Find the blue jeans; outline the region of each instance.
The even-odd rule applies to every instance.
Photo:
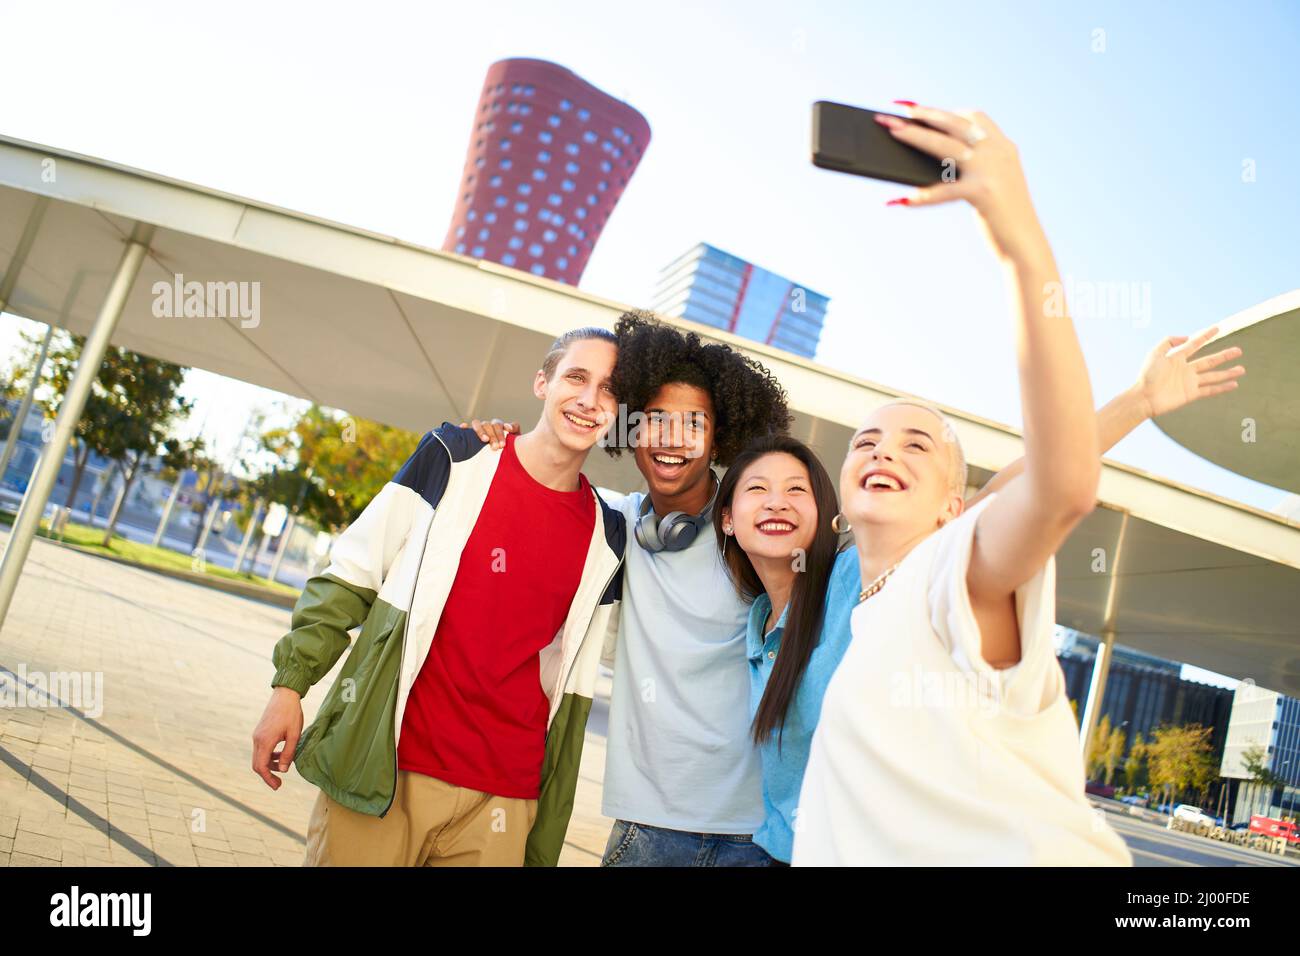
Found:
[[[678,831],[618,820],[612,828],[601,864],[608,867],[763,867],[780,865],[761,847],[753,842],[752,835],[720,834]]]

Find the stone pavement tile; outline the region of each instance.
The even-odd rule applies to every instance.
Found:
[[[194,849],[187,839],[174,837],[164,834],[154,834],[153,848],[158,857],[165,859],[173,866],[197,866]]]
[[[298,839],[287,837],[277,833],[268,833],[263,841],[269,851],[273,854],[279,851],[295,852],[301,854],[305,852],[305,839]]]
[[[120,788],[129,793],[136,794],[142,793],[143,788],[139,779],[132,774],[116,771],[110,768],[105,773],[106,781],[110,789],[114,787]]]
[[[30,765],[34,771],[40,771],[41,775],[49,779],[64,783],[68,781],[71,771],[71,758],[43,752],[38,750]]]
[[[138,806],[143,812],[144,802],[142,795],[139,791],[131,792],[109,782],[104,798],[110,803],[128,806]]]
[[[0,778],[0,818],[13,815],[11,808],[19,802],[27,789],[28,785],[25,779],[13,778]]]
[[[80,810],[71,807],[65,819],[66,826],[77,827],[95,830],[102,833],[107,833],[111,822],[106,809],[102,811],[88,808]]]
[[[213,852],[230,853],[230,845],[225,839],[213,837],[209,834],[204,833],[202,834],[192,834],[190,838],[192,844],[196,850],[204,850]]]
[[[110,792],[107,798],[108,809],[126,815],[135,816],[143,819],[147,817],[148,813],[146,804],[140,799],[133,797],[128,797]]]
[[[271,851],[271,859],[274,864],[278,866],[301,866],[305,855],[305,847],[299,847],[296,849],[280,849]]]
[[[75,763],[69,776],[69,789],[77,789],[97,795],[98,799],[104,799],[107,792],[106,779],[102,774],[85,771],[83,763]]]
[[[0,837],[0,853],[8,854],[13,851],[14,838],[10,837]]]
[[[179,806],[173,807],[146,803],[146,810],[150,819],[167,819],[177,821],[186,821],[190,820],[190,814]]]
[[[104,800],[108,800],[108,809],[130,814],[134,817],[148,817],[148,806],[139,796],[128,796],[124,793],[115,793],[110,790]]]
[[[228,842],[232,852],[261,856],[269,855],[266,847],[262,840],[243,837],[229,837]]]
[[[54,815],[62,818],[67,813],[66,794],[57,791],[51,795],[41,788],[29,785],[26,791],[12,803],[12,808],[18,811],[20,819],[24,816],[45,816]]]
[[[80,845],[73,841],[64,841],[62,845],[61,864],[65,867],[82,867],[86,865],[86,857],[85,850]]]
[[[108,822],[108,807],[104,804],[95,805],[73,799],[70,803],[66,819],[84,825],[105,828]]]
[[[68,786],[67,791],[69,805],[78,804],[105,809],[107,808],[107,794],[102,790],[85,789],[77,786]]]
[[[269,867],[274,865],[271,859],[266,856],[241,853],[234,853],[236,865],[242,867]]]
[[[10,739],[2,739],[0,743],[0,748],[4,749],[10,758],[6,763],[15,762],[21,767],[21,771],[15,769],[15,775],[21,776],[25,779],[31,777],[31,769],[30,765],[36,754],[35,746],[22,743],[14,744]]]
[[[0,837],[13,838],[18,826],[19,820],[18,816],[0,815]]]
[[[26,832],[56,840],[64,839],[70,827],[75,827],[65,818],[49,817],[44,822],[28,824],[20,823],[17,835]]]
[[[62,859],[61,837],[54,837],[19,829],[14,842],[13,854],[27,854],[48,859],[56,862]]]
[[[151,765],[141,773],[141,784],[146,793],[155,793],[162,797],[174,798],[176,794],[176,783],[174,775],[169,771],[159,771]]]
[[[147,843],[151,832],[147,822],[132,818],[117,819],[110,817],[110,826],[109,835],[112,839],[115,833],[122,833],[137,840]]]
[[[6,762],[0,762],[0,785],[11,786],[16,784],[25,789],[27,780],[30,776],[30,767],[25,763],[18,767],[11,766]]]
[[[40,728],[11,721],[5,724],[0,734],[0,740],[8,742],[12,740],[21,740],[36,744],[40,738]]]
[[[37,751],[40,753],[68,760],[70,762],[72,758],[72,743],[71,738],[63,738],[54,736],[49,733],[48,724],[37,744]]]
[[[41,809],[22,809],[20,813],[18,831],[26,831],[49,836],[57,836],[61,835],[65,817],[54,812]]]
[[[69,817],[64,820],[64,834],[82,834],[90,838],[91,834],[95,834],[95,839],[102,838],[107,841],[109,831],[114,826],[105,817]]]
[[[52,867],[61,866],[59,861],[23,853],[15,852],[9,857],[8,866],[13,867],[27,866],[34,867]]]
[[[95,787],[88,787],[74,779],[70,779],[67,790],[70,798],[74,797],[87,804],[107,804],[107,792],[103,786]]]
[[[210,852],[196,852],[197,865],[201,867],[235,867],[238,865],[233,855],[227,854],[214,854]]]
[[[151,817],[164,817],[172,819],[182,819],[182,809],[178,803],[172,803],[172,804],[153,802],[146,800],[143,807],[147,814]]]
[[[242,840],[251,840],[261,843],[266,828],[226,823],[223,826],[224,835],[227,841]]]
[[[150,819],[167,819],[175,823],[179,823],[183,826],[188,826],[191,818],[189,813],[178,806],[159,806],[147,803],[144,808]]]
[[[151,815],[149,819],[149,829],[156,834],[161,833],[188,838],[189,828],[181,821],[169,818],[162,818]]]

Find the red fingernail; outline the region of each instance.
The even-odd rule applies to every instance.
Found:
[[[918,105],[916,102],[908,100],[897,99],[893,101],[896,105],[897,104],[909,107],[915,107]]]
[[[887,206],[902,205],[906,206],[910,205],[910,199],[906,197],[889,200],[886,204]]]

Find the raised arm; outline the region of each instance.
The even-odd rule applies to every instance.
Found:
[[[1056,262],[1033,207],[1015,145],[982,113],[961,115],[925,107],[912,107],[913,123],[895,118],[880,120],[896,138],[940,158],[957,161],[959,178],[922,189],[903,203],[914,207],[965,199],[973,207],[1004,268],[1013,293],[1014,331],[1023,410],[1025,454],[1023,469],[979,515],[966,585],[981,632],[981,651],[991,666],[1008,667],[1020,660],[1020,642],[1014,602],[1014,590],[1039,571],[1077,523],[1093,508],[1100,469],[1098,435],[1087,371],[1071,319],[1046,308],[1048,290],[1061,288]]]
[[[1216,371],[1221,365],[1242,355],[1241,348],[1233,347],[1199,358],[1192,357],[1217,334],[1218,326],[1213,326],[1193,336],[1171,336],[1158,343],[1147,356],[1135,383],[1112,399],[1096,413],[1099,450],[1103,455],[1147,419],[1167,413],[1199,399],[1231,391],[1237,387],[1236,379],[1245,373],[1245,368],[1239,365],[1223,371]],[[1019,458],[996,473],[981,490],[967,501],[968,508],[989,494],[999,491],[1011,480],[1023,473],[1025,458]]]

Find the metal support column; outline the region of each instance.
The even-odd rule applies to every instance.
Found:
[[[0,628],[2,628],[37,527],[64,460],[69,443],[101,366],[103,359],[132,287],[144,261],[153,233],[153,226],[138,225],[124,250],[94,325],[87,338],[56,422],[52,438],[46,446],[25,494],[0,563]]]
[[[1110,576],[1104,617],[1103,630],[1098,648],[1080,729],[1080,743],[1083,756],[1086,763],[1102,707],[1114,644],[1117,591],[1123,550],[1129,516],[1126,511],[1122,516],[1113,556],[1109,569]]]

